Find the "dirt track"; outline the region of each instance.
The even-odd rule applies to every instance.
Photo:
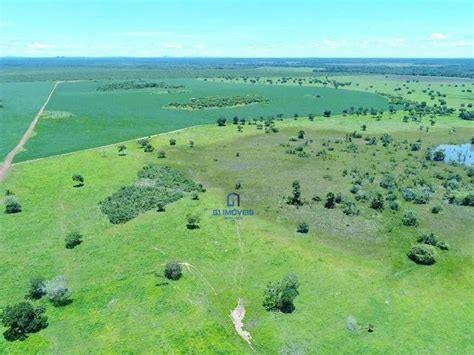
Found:
[[[34,118],[21,138],[15,147],[9,152],[0,168],[0,182],[3,180],[11,166],[15,156],[21,149],[31,135],[40,117],[50,100],[54,92],[57,87],[62,81],[57,81],[54,85],[49,94],[47,98]]]

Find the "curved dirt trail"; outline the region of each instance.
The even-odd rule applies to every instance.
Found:
[[[15,156],[21,149],[31,135],[40,117],[50,100],[54,92],[57,87],[63,81],[56,81],[47,98],[41,107],[16,146],[9,152],[0,168],[0,182],[3,180],[6,174],[11,167],[13,160]]]

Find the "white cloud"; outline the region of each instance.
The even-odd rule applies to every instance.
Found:
[[[133,31],[129,32],[125,32],[117,33],[117,35],[131,37],[168,37],[173,35],[173,33],[172,32],[162,31]]]
[[[432,33],[428,38],[430,40],[443,40],[449,37],[446,34],[435,32],[436,33]]]
[[[30,49],[37,50],[41,50],[55,48],[55,46],[51,44],[40,42],[34,41],[36,42],[30,42],[26,44],[27,48]]]

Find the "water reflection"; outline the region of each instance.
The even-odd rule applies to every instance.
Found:
[[[468,143],[465,144],[453,145],[447,144],[439,145],[435,148],[435,152],[438,151],[443,151],[445,155],[444,162],[451,162],[453,161],[467,165],[474,165],[474,153],[473,149],[474,145]]]

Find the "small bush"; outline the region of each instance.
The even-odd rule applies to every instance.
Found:
[[[434,214],[438,214],[442,211],[442,207],[438,205],[434,206],[433,206],[431,210],[432,213]]]
[[[39,299],[43,297],[46,293],[45,286],[45,279],[40,277],[37,277],[30,280],[30,286],[28,292],[26,296],[27,299]]]
[[[192,200],[199,200],[199,194],[196,192],[191,192],[190,196]]]
[[[72,176],[72,179],[75,183],[74,187],[80,187],[84,186],[84,182],[85,180],[83,176],[79,174],[76,174]]]
[[[357,321],[353,316],[349,316],[346,321],[346,326],[349,331],[353,332],[357,330],[358,329],[358,325]]]
[[[154,149],[155,149],[151,143],[147,143],[149,144],[145,145],[144,149],[143,147],[144,152],[150,153],[154,151]]]
[[[162,159],[166,157],[166,155],[165,151],[161,150],[160,149],[157,153],[157,157],[160,159]]]
[[[389,202],[389,208],[393,211],[399,211],[401,207],[401,204],[399,200],[394,200]]]
[[[421,232],[417,240],[420,243],[426,244],[430,245],[435,246],[438,244],[438,237],[433,233],[431,233]]]
[[[449,244],[443,241],[439,241],[441,242],[438,242],[436,246],[441,249],[444,250],[449,250]]]
[[[171,261],[166,264],[164,273],[166,278],[173,280],[178,280],[182,275],[182,269],[180,263],[176,261]]]
[[[417,263],[417,264],[430,265],[434,264],[436,260],[435,259],[436,256],[434,248],[430,245],[422,244],[413,245],[407,255],[410,259]]]
[[[9,214],[18,213],[22,211],[22,207],[20,202],[18,198],[14,195],[7,195],[4,200],[5,208],[5,213]]]
[[[376,210],[380,211],[384,210],[384,198],[382,194],[378,193],[372,198],[370,205],[370,207]]]
[[[157,211],[160,212],[164,212],[165,210],[165,204],[163,203],[158,203],[157,206]]]
[[[67,284],[67,281],[64,276],[58,276],[53,279],[46,282],[45,287],[47,297],[51,302],[55,306],[62,306],[71,303],[71,294]]]
[[[187,218],[187,222],[186,227],[189,229],[196,229],[200,228],[200,224],[199,226],[200,221],[199,217],[194,215],[188,215]]]
[[[45,308],[41,306],[35,307],[29,302],[22,302],[6,307],[3,311],[0,316],[3,326],[8,328],[3,334],[6,340],[10,341],[23,340],[27,338],[29,333],[34,333],[48,326],[47,318],[44,314]]]
[[[226,125],[226,119],[225,117],[221,117],[217,119],[217,125],[221,127]]]
[[[415,212],[411,210],[407,210],[404,214],[402,218],[402,221],[403,225],[408,226],[418,226],[418,222],[416,213]]]
[[[169,141],[169,144],[172,146],[176,145],[176,139],[171,138]]]
[[[299,224],[298,223],[297,230],[295,230],[299,233],[305,234],[309,232],[309,227],[307,223],[303,222]]]
[[[80,233],[76,232],[71,232],[73,233],[68,234],[65,239],[65,247],[68,249],[72,249],[82,243],[82,236]]]

